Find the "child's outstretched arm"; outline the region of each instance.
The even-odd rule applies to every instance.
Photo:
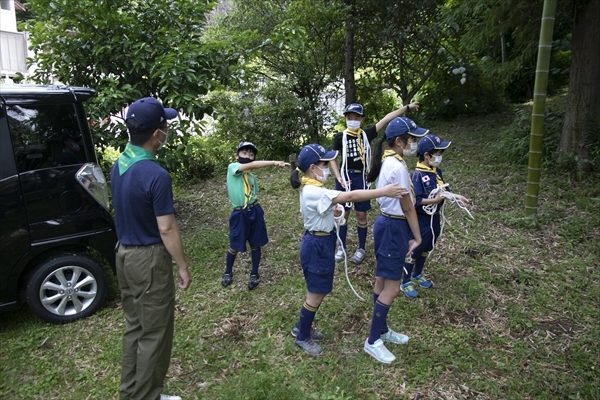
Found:
[[[290,166],[290,164],[282,161],[266,160],[261,160],[259,161],[254,161],[244,164],[240,164],[240,165],[237,171],[239,172],[266,167],[273,166],[281,167],[281,168]]]
[[[391,120],[404,114],[408,110],[418,110],[419,106],[419,102],[415,102],[399,108],[389,113],[379,121],[377,122],[376,127],[376,131],[378,132],[386,126]]]
[[[332,202],[335,204],[364,201],[374,199],[380,197],[400,198],[409,193],[408,188],[400,187],[397,183],[393,183],[381,188],[373,190],[357,190],[349,192],[341,192]]]

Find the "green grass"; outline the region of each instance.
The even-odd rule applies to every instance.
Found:
[[[407,346],[389,346],[398,359],[389,366],[379,364],[361,350],[368,333],[372,309],[371,298],[374,262],[370,231],[365,264],[349,267],[350,280],[366,302],[357,299],[346,284],[343,266],[337,269],[332,296],[327,296],[316,317],[316,327],[326,334],[323,357],[313,358],[296,348],[289,332],[296,320],[305,292],[298,252],[302,231],[297,192],[289,187],[287,171],[267,169],[256,172],[271,241],[263,250],[260,287],[250,293],[245,286],[251,262],[248,254],[241,254],[236,262],[234,284],[225,289],[220,286],[228,240],[229,205],[223,177],[176,189],[176,209],[194,279],[189,291],[177,293],[176,328],[171,365],[164,390],[188,399],[593,399],[600,397],[600,186],[597,180],[577,183],[565,176],[543,171],[538,224],[522,217],[527,169],[504,161],[488,153],[499,129],[509,124],[513,115],[507,114],[452,121],[429,128],[453,142],[441,166],[454,191],[473,199],[474,222],[453,205],[447,205],[444,234],[424,271],[436,284],[433,290],[421,290],[419,299],[396,298],[388,318],[390,325],[412,337]],[[116,399],[120,374],[121,336],[124,324],[117,286],[113,279],[105,307],[94,316],[65,326],[41,323],[27,308],[0,315],[0,399]],[[349,248],[356,246],[355,216],[350,217]],[[369,214],[370,226],[378,211],[374,208]]]

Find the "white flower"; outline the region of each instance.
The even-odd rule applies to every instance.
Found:
[[[466,78],[464,77],[462,77],[460,81],[461,84],[464,85],[466,81]]]

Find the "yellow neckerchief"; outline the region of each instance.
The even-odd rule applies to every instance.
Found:
[[[432,173],[435,174],[436,178],[436,182],[438,186],[443,186],[444,184],[443,180],[442,179],[437,172],[437,168],[435,167],[430,166],[423,164],[425,163],[418,162],[416,166],[415,170],[424,172],[428,173]]]
[[[324,187],[324,184],[317,180],[312,178],[309,178],[305,176],[304,175],[301,179],[301,183],[304,185],[313,185],[319,187]]]
[[[347,128],[346,130],[347,136],[349,136],[356,139],[357,144],[359,153],[359,156],[364,167],[365,164],[364,155],[365,152],[364,149],[364,145],[362,139],[362,130],[360,127],[358,130],[354,131]]]
[[[252,196],[252,186],[249,180],[249,177],[247,172],[243,171],[242,174],[244,185],[244,194],[245,198],[244,207],[245,209],[247,205]]]
[[[404,159],[398,154],[394,151],[390,149],[384,151],[382,158],[382,162],[388,157],[392,156],[399,161],[408,169],[407,165]],[[412,199],[416,199],[414,190],[414,186],[412,181],[413,180],[409,179],[411,189]]]

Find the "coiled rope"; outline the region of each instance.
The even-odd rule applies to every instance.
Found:
[[[455,203],[461,209],[467,212],[470,218],[474,220],[474,218],[468,209],[459,202],[455,195],[451,192],[445,190],[448,185],[449,184],[439,185],[429,193],[428,199],[432,199],[436,197],[437,193],[441,191],[441,196],[447,200],[451,203]],[[430,216],[430,227],[432,234],[432,249],[429,253],[428,258],[435,249],[435,241],[436,237],[433,228],[433,217],[436,212],[438,208],[438,204],[434,203],[429,204],[421,206],[425,212]],[[446,220],[444,213],[445,203],[444,201],[440,210],[440,230],[439,237],[441,237]]]

